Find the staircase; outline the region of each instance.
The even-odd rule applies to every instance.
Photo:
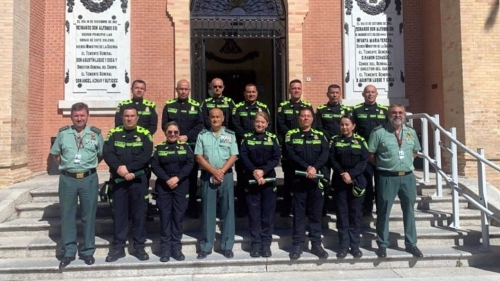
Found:
[[[59,254],[60,229],[59,208],[57,193],[57,176],[43,176],[43,178],[35,178],[25,185],[26,191],[24,203],[15,205],[15,213],[0,224],[0,280],[48,280],[63,279],[136,277],[145,276],[170,276],[234,273],[347,270],[388,268],[492,266],[496,264],[500,257],[500,252],[495,245],[500,245],[500,230],[495,227],[490,227],[490,242],[494,251],[488,252],[480,252],[481,238],[480,211],[469,208],[466,199],[460,199],[460,208],[461,230],[448,227],[452,221],[451,191],[446,187],[443,197],[439,198],[432,197],[435,187],[429,184],[418,184],[418,196],[415,213],[418,237],[418,245],[424,254],[424,258],[416,259],[404,251],[403,221],[398,198],[395,203],[391,214],[390,229],[391,248],[388,249],[388,257],[380,260],[374,253],[376,248],[375,213],[372,218],[363,218],[363,235],[361,245],[364,256],[360,259],[354,259],[349,255],[345,260],[338,260],[335,256],[338,245],[335,214],[329,214],[323,221],[324,245],[330,256],[327,260],[321,261],[306,250],[300,259],[292,262],[288,256],[288,250],[291,246],[292,218],[281,218],[277,212],[272,246],[273,256],[269,258],[253,258],[249,256],[250,241],[247,218],[236,219],[236,234],[233,259],[226,259],[219,253],[215,252],[203,260],[196,260],[197,241],[199,237],[200,221],[186,218],[184,224],[183,251],[187,260],[180,262],[173,260],[167,263],[159,263],[159,218],[155,216],[155,221],[147,223],[148,237],[146,249],[150,254],[150,260],[142,262],[130,255],[113,263],[104,262],[112,237],[112,223],[109,205],[101,201],[98,206],[96,225],[96,264],[87,267],[82,260],[73,261],[61,274],[58,268],[59,262],[56,258]],[[101,183],[106,177],[107,173],[100,173]],[[220,246],[216,242],[215,251]],[[134,250],[129,246],[129,254]]]

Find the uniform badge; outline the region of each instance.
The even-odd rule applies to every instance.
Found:
[[[273,142],[272,141],[271,137],[268,137],[267,141],[269,142]]]
[[[227,100],[224,100],[224,104],[228,105],[226,104],[228,103]]]
[[[318,135],[314,135],[314,139],[316,140],[320,139],[318,137]]]
[[[354,139],[356,140],[351,141],[354,143],[352,144],[358,145],[359,144],[358,140]]]
[[[262,112],[262,109],[260,108],[258,108],[258,112]]]
[[[151,111],[150,110],[149,107],[146,107],[145,110],[147,112]]]
[[[194,106],[191,106],[191,107],[190,111],[194,111]]]
[[[380,109],[379,114],[383,115],[384,113],[382,109],[381,111]]]
[[[282,111],[282,107],[278,107],[278,112],[281,112]]]
[[[138,136],[137,135],[136,142],[140,142],[141,140],[142,139]]]
[[[179,150],[184,150],[184,148],[181,144],[181,146],[179,146]]]
[[[411,132],[409,130],[406,135],[407,140],[412,140],[413,138],[413,136]]]
[[[91,140],[95,140],[95,134],[93,131],[91,134]]]
[[[341,115],[344,115],[346,113],[344,112],[346,111],[342,110],[340,111]]]
[[[285,137],[285,142],[289,142],[290,140],[290,135],[287,134]]]

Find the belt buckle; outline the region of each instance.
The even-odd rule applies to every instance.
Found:
[[[398,174],[398,176],[404,176],[405,174],[405,172],[403,171],[399,171]]]
[[[84,173],[76,173],[75,176],[76,179],[83,179],[84,177]]]

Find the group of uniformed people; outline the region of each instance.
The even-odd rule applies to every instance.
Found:
[[[74,259],[77,252],[75,218],[77,196],[82,207],[82,220],[84,224],[85,246],[81,251],[81,258],[89,265],[94,263],[95,240],[94,232],[97,192],[97,177],[95,173],[98,162],[103,158],[109,167],[111,176],[108,196],[112,207],[114,234],[112,247],[105,261],[112,262],[125,256],[124,248],[130,219],[135,253],[139,260],[149,260],[145,247],[150,170],[157,176],[155,188],[161,223],[161,246],[160,261],[167,262],[171,257],[177,260],[186,259],[181,250],[182,222],[186,211],[193,217],[199,216],[196,204],[198,188],[198,170],[201,169],[200,192],[202,200],[202,234],[198,259],[203,259],[212,252],[215,238],[215,220],[217,205],[222,223],[221,252],[227,258],[232,258],[235,230],[235,193],[240,212],[248,212],[252,257],[270,257],[275,215],[277,192],[275,167],[281,162],[284,173],[284,199],[281,215],[286,216],[293,212],[293,246],[290,252],[290,259],[300,258],[304,241],[306,215],[309,222],[309,235],[312,253],[323,259],[329,257],[321,244],[321,221],[332,170],[333,197],[336,207],[339,242],[337,258],[344,259],[349,251],[356,259],[362,256],[360,249],[360,214],[371,215],[375,197],[378,215],[377,230],[380,257],[385,257],[388,244],[388,215],[392,206],[391,197],[404,194],[405,231],[407,251],[416,256],[423,256],[416,246],[416,237],[412,207],[417,193],[412,194],[411,178],[405,181],[404,186],[387,193],[379,180],[384,177],[405,177],[411,174],[414,155],[420,148],[415,131],[399,122],[404,120],[404,106],[396,105],[390,109],[399,109],[394,120],[388,117],[388,107],[376,103],[377,91],[374,86],[367,86],[363,93],[365,102],[352,108],[341,104],[342,93],[339,85],[330,85],[327,92],[328,102],[318,107],[315,114],[310,103],[302,100],[302,82],[294,79],[289,85],[290,100],[282,102],[277,110],[277,135],[271,133],[269,108],[257,100],[258,94],[256,84],[247,84],[244,93],[245,101],[235,104],[229,97],[223,96],[224,86],[222,79],[216,78],[211,81],[212,96],[199,103],[190,98],[190,83],[181,79],[176,86],[177,97],[164,103],[161,126],[167,140],[153,147],[152,136],[156,130],[158,117],[155,104],[144,99],[147,84],[140,79],[132,83],[132,99],[121,102],[116,112],[115,125],[104,142],[99,128],[86,126],[89,108],[83,103],[76,103],[70,112],[73,125],[61,128],[51,151],[60,165],[61,175],[59,188],[62,224],[62,257],[60,267],[64,268]],[[387,136],[378,132],[396,130],[397,124],[403,129],[396,138],[396,152],[392,151],[393,140],[386,140]],[[233,186],[233,166],[236,162],[238,187]],[[372,186],[374,173],[379,168],[380,177],[376,174],[375,190]],[[369,137],[371,133],[378,136],[376,141]],[[390,178],[391,186],[397,183]],[[384,166],[388,161],[393,166]]]

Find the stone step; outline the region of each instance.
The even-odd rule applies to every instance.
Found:
[[[20,236],[4,237],[0,243],[0,258],[14,258],[53,257],[60,254],[60,236],[51,235],[53,236]],[[478,227],[470,227],[459,229],[431,227],[421,227],[417,229],[418,241],[418,246],[436,246],[440,245],[459,246],[481,246],[481,229]],[[292,246],[291,230],[275,230],[273,234],[272,251],[282,248],[288,248]],[[198,243],[200,236],[200,232],[189,232],[184,234],[182,239],[183,251],[186,255],[196,255]],[[235,244],[234,249],[237,249],[248,252],[251,247],[251,242],[250,233],[243,231],[238,231],[235,237]],[[100,235],[96,237],[96,255],[105,256],[108,252],[112,239],[112,235]],[[361,246],[366,249],[376,248],[376,233],[375,229],[362,229]],[[326,248],[334,250],[338,248],[338,234],[336,230],[331,230],[325,229],[323,232],[323,243]],[[404,247],[404,232],[403,228],[392,228],[390,231],[390,238],[391,245]],[[149,233],[147,237],[146,247],[151,249],[152,252],[157,254],[161,252],[160,243],[160,237],[158,233]],[[500,228],[492,228],[490,231],[490,243],[494,244],[500,241]],[[215,248],[219,248],[219,242],[216,240]],[[78,240],[81,245],[83,238],[79,236]],[[133,251],[133,247],[129,244],[129,248]],[[216,237],[220,237],[220,233],[217,233]]]
[[[26,218],[7,221],[0,224],[0,237],[12,236],[39,235],[59,235],[60,231],[60,221],[58,217],[52,218]],[[449,210],[415,210],[416,226],[440,226],[445,227],[451,224],[452,220],[452,216]],[[464,209],[460,211],[460,221],[462,226],[479,225],[480,221],[480,211],[469,209]],[[113,229],[112,222],[112,218],[98,218],[96,221],[96,235],[102,235],[111,234]],[[390,217],[390,227],[396,227],[403,226],[403,214],[397,205],[393,207]],[[201,220],[197,219],[185,218],[183,232],[194,232],[199,231]],[[292,229],[292,217],[282,218],[277,213],[275,229]],[[336,229],[336,214],[329,214],[323,220],[323,224],[324,228]],[[235,222],[236,231],[248,229],[248,218],[237,218]],[[362,223],[365,228],[375,228],[376,216],[374,213],[372,217],[363,217]],[[147,223],[148,232],[156,234],[159,230],[159,217],[154,217],[155,221]],[[77,220],[78,227],[81,228],[81,221]]]
[[[54,280],[63,278],[67,280],[95,278],[117,279],[121,277],[164,276],[188,275],[201,277],[206,274],[270,272],[291,272],[366,269],[413,268],[462,267],[469,266],[474,267],[495,265],[500,257],[500,253],[496,252],[482,253],[474,247],[460,247],[430,246],[428,247],[420,247],[424,254],[424,258],[416,259],[402,249],[388,249],[388,258],[381,259],[376,256],[373,249],[362,249],[364,256],[360,259],[354,259],[349,256],[343,260],[335,259],[335,252],[327,250],[330,256],[327,260],[320,260],[306,250],[299,260],[293,262],[289,259],[287,250],[275,250],[271,258],[249,258],[248,253],[236,249],[234,259],[226,259],[219,253],[213,253],[204,260],[197,260],[195,256],[187,255],[185,261],[180,262],[173,260],[167,263],[160,263],[158,256],[151,256],[148,261],[139,261],[134,257],[129,255],[113,263],[106,263],[103,256],[96,256],[96,263],[92,266],[86,266],[82,260],[73,261],[61,274],[58,268],[59,261],[53,257],[45,258],[16,258],[0,259],[0,280]]]
[[[36,201],[29,203],[23,204],[16,206],[16,210],[18,213],[17,218],[55,218],[60,216],[59,206],[59,202]],[[422,196],[417,196],[416,208],[421,210],[440,209],[451,206],[452,202],[451,196],[436,197]],[[98,202],[97,218],[102,218],[111,217],[111,211],[108,202]],[[468,208],[468,201],[464,198],[459,198],[460,208]],[[395,199],[394,205],[399,205],[400,203],[399,197]],[[280,205],[281,198],[278,199]]]

